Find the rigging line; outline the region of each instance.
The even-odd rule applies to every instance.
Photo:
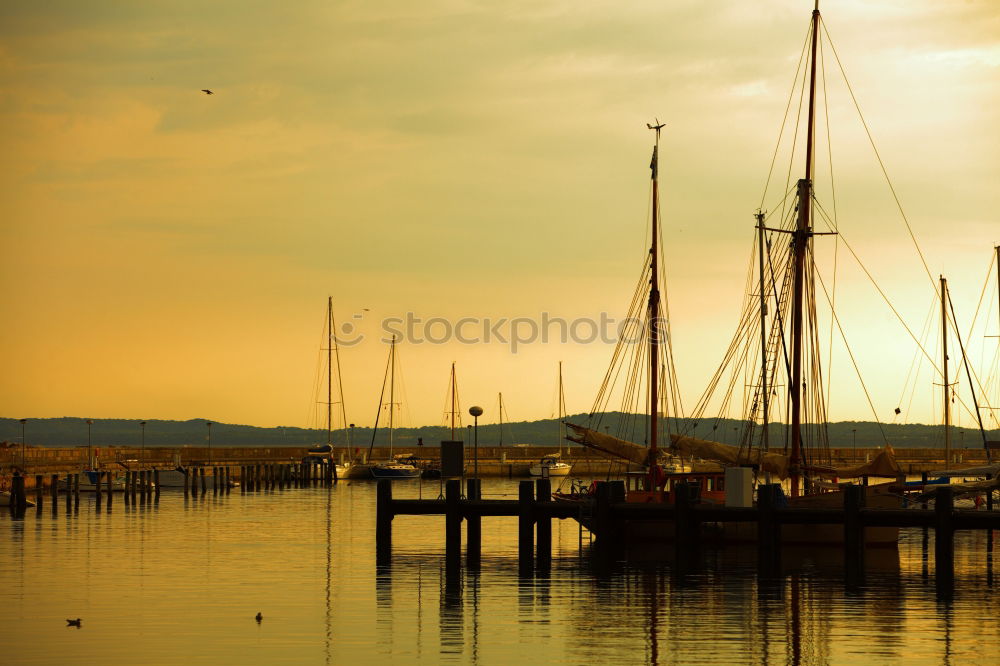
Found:
[[[386,384],[388,380],[390,371],[390,364],[392,360],[392,353],[387,361],[384,377],[375,421],[372,431],[372,437],[368,453],[368,459],[370,462],[375,441],[380,415],[382,410]]]
[[[885,433],[882,423],[873,404],[870,394],[865,384],[854,356],[848,343],[844,332],[836,312],[831,310],[831,315],[835,322],[848,355],[859,380],[875,421],[878,426],[884,442],[888,444],[888,440]],[[829,296],[821,275],[817,275],[822,290],[829,304]]]
[[[901,315],[892,304],[885,293],[877,283],[872,275],[849,243],[844,238],[841,232],[839,235],[841,240],[874,287],[911,338],[928,359],[936,371],[940,374],[940,370],[933,358],[923,347],[920,342],[914,335],[903,319]],[[829,217],[818,201],[817,207],[825,220],[829,221]],[[936,287],[934,293],[939,294]]]
[[[791,175],[794,167],[799,126],[800,126],[802,118],[805,95],[807,87],[806,83],[806,79],[808,75],[808,68],[804,69],[802,83],[800,90],[799,105],[796,117],[795,129],[794,130],[790,157],[789,158],[788,170],[786,176],[786,188],[790,188],[792,179]],[[812,35],[812,22],[810,22],[810,26],[807,38]],[[783,205],[782,216],[784,216],[785,209]]]
[[[951,319],[952,326],[958,340],[967,376],[976,417],[979,425],[983,440],[984,448],[987,448],[986,441],[986,436],[975,391],[975,386],[962,339],[961,335],[958,329],[957,320],[955,315],[953,302],[949,295],[947,299],[951,312]],[[982,392],[982,386],[979,382],[978,376],[976,382]]]
[[[830,128],[827,82],[825,68],[825,53],[821,47],[819,51],[821,58],[821,75],[823,94],[823,105],[826,124],[827,149],[834,231],[839,231],[839,222],[837,214],[836,195],[832,150],[832,142]],[[832,362],[833,336],[833,325],[831,320],[828,337],[828,366],[826,391],[827,395],[826,401],[828,405],[832,394],[832,374],[833,366]],[[839,252],[839,246],[838,239],[834,239],[832,289],[832,308],[836,308],[837,284],[837,275]]]
[[[970,416],[974,413],[979,421],[979,427],[982,428],[982,420],[979,416],[979,404],[976,400],[976,386],[978,385],[981,393],[983,390],[983,386],[978,377],[970,371],[968,357],[965,352],[965,347],[962,342],[962,334],[958,329],[958,319],[955,318],[955,305],[951,300],[951,295],[949,294],[948,299],[948,303],[951,308],[951,328],[955,333],[955,337],[958,338],[958,345],[959,349],[962,353],[962,360],[965,366],[965,373],[969,383],[969,390],[972,394],[972,404],[975,412],[966,405],[961,395],[956,395],[953,390],[952,395],[958,398],[958,402],[968,412]],[[958,384],[958,375],[961,374],[961,369],[955,369],[955,383]],[[974,385],[972,381],[974,377],[976,381]]]
[[[907,402],[907,412],[915,394],[920,364],[923,358],[919,352],[915,352],[906,377],[904,381],[903,388],[899,399],[896,405],[901,405]],[[929,334],[932,323],[937,307],[936,303],[932,302],[925,318],[923,326],[921,330],[921,339],[926,339]],[[910,393],[910,399],[906,402],[906,396],[908,389]],[[913,384],[909,383],[912,376]]]
[[[824,22],[823,23],[823,30],[827,34],[827,38],[843,77],[849,93],[854,104],[885,179],[911,239],[927,275],[934,288],[936,294],[938,288],[911,226],[877,148],[849,81],[847,77],[846,72]]]
[[[802,67],[809,42],[809,37],[811,33],[811,20],[810,27],[807,31],[800,55],[800,57],[790,91],[785,111],[779,131],[778,137],[762,195],[760,207],[763,210],[763,205],[774,169],[787,122],[791,104],[794,97],[794,93]]]

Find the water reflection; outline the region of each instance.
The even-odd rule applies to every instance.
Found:
[[[485,519],[482,561],[477,569],[444,567],[443,521],[436,517],[398,517],[394,523],[395,549],[388,566],[374,566],[374,487],[366,484],[341,484],[336,488],[189,497],[165,491],[160,502],[133,502],[116,512],[95,511],[95,497],[84,497],[84,511],[0,518],[0,634],[17,649],[13,663],[48,663],[78,659],[82,640],[99,645],[104,664],[133,664],[137,653],[156,654],[158,663],[186,663],[196,659],[247,664],[292,663],[408,663],[448,661],[489,664],[529,661],[668,664],[677,662],[791,664],[862,662],[965,663],[1000,662],[1000,609],[992,594],[993,534],[960,532],[956,538],[955,601],[936,596],[932,545],[921,530],[905,530],[898,550],[869,550],[864,579],[846,586],[841,551],[782,551],[779,569],[769,576],[758,573],[755,549],[708,549],[678,562],[673,548],[617,552],[581,542],[575,522],[554,522],[551,566],[522,576],[518,572],[516,520]],[[53,629],[66,613],[85,618],[85,627],[72,638]],[[259,626],[251,618],[260,609],[266,618]]]

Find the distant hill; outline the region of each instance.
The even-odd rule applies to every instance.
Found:
[[[943,448],[943,430],[940,425],[906,424],[894,425],[847,421],[829,424],[827,429],[831,447],[852,447],[856,441],[858,447],[873,447],[882,445],[881,429],[892,446],[903,448]],[[268,428],[212,422],[212,444],[216,446],[302,446],[326,442],[326,430],[291,427]],[[54,447],[87,446],[87,420],[77,417],[29,419],[25,429],[27,444]],[[145,445],[153,447],[205,446],[208,430],[205,419],[192,419],[187,421],[147,420],[145,431]],[[556,419],[503,423],[503,444],[557,445],[559,429]],[[93,446],[139,446],[141,430],[137,419],[94,419],[91,428]],[[670,418],[669,430],[735,444],[735,436],[743,422],[727,419],[678,422]],[[646,417],[615,412],[595,416],[601,428],[640,443],[645,442]],[[397,446],[416,446],[420,437],[426,445],[437,445],[442,439],[450,439],[450,430],[441,426],[426,426],[417,428],[397,428],[392,437]],[[978,429],[952,428],[952,445],[956,448],[982,448],[982,439]],[[21,425],[16,418],[0,418],[0,441],[21,443]],[[479,426],[479,442],[486,447],[500,444],[500,430],[497,424]],[[366,448],[371,444],[372,428],[355,428],[352,436],[353,446]],[[779,446],[784,442],[786,427],[772,423],[769,433],[772,446]],[[388,432],[380,427],[374,446],[388,446]],[[334,443],[339,446],[347,445],[347,432],[334,431]],[[567,416],[569,422],[587,424],[587,414]],[[986,433],[989,440],[1000,440],[1000,429]],[[460,431],[455,439],[466,439]]]

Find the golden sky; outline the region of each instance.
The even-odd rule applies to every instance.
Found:
[[[0,6],[0,240],[4,297],[0,300],[3,415],[213,419],[260,425],[314,425],[314,381],[327,295],[332,295],[338,321],[357,323],[366,340],[342,351],[348,422],[373,422],[387,349],[374,339],[385,316],[539,318],[544,311],[567,319],[623,316],[646,248],[651,120],[666,122],[660,153],[665,252],[680,382],[687,404],[695,403],[736,324],[753,237],[752,227],[809,20],[812,0],[626,2],[419,2],[64,2]],[[999,232],[1000,5],[992,0],[845,0],[823,3],[824,19],[931,272],[948,276],[960,319],[974,310]],[[588,411],[612,350],[608,344],[534,343],[512,353],[507,344],[400,345],[408,425],[442,423],[450,361],[457,361],[462,404],[483,404],[485,422],[495,421],[499,391],[513,420],[551,417],[556,409],[557,362],[563,360],[568,411]],[[841,231],[917,331],[935,297],[830,58],[826,59],[831,141]],[[915,347],[862,278],[845,270],[837,306],[881,418],[891,421]],[[848,369],[835,366],[831,419],[873,419]],[[932,378],[926,378],[907,420],[934,421]]]

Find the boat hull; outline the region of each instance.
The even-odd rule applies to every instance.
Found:
[[[408,465],[376,465],[371,467],[370,471],[372,478],[379,479],[409,479],[420,478],[422,471],[418,468]]]

